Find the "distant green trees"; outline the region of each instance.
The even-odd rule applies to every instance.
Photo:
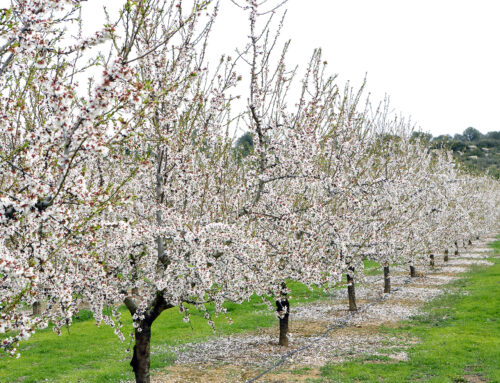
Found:
[[[442,135],[434,137],[429,133],[415,132],[414,136],[423,139],[428,142],[431,148],[446,148],[453,151],[454,157],[470,171],[488,174],[496,178],[500,178],[500,131],[494,131],[483,134],[478,130],[472,127],[467,127],[462,134],[455,134],[453,137],[449,135]]]
[[[236,140],[235,147],[236,153],[242,157],[245,157],[249,155],[253,150],[253,137],[251,133],[250,132],[246,132]]]
[[[478,141],[482,136],[481,132],[476,129],[472,127],[468,127],[468,128],[464,130],[463,135],[464,139],[471,142],[476,141]]]

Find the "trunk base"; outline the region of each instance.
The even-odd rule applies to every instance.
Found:
[[[135,330],[135,343],[133,351],[133,357],[130,363],[133,369],[136,379],[136,383],[150,383],[150,349],[151,329],[150,325],[141,322],[140,326],[142,331]]]
[[[354,279],[348,275],[347,274],[348,291],[349,307],[349,311],[354,312],[352,311],[357,311],[357,308],[355,294],[355,290]]]
[[[277,343],[281,346],[288,347],[289,343],[288,335],[289,325],[289,321],[290,305],[288,300],[285,298],[276,301],[277,312],[281,314],[279,318],[280,333],[279,334],[279,343]]]
[[[391,291],[391,281],[389,271],[389,267],[387,266],[388,267],[384,267],[384,293],[390,293]]]
[[[32,307],[33,311],[33,316],[37,316],[42,314],[42,312],[44,309],[44,304],[42,304],[42,302],[37,301],[35,302],[34,302]]]
[[[416,270],[414,266],[410,266],[410,277],[415,278],[413,277],[417,277]]]

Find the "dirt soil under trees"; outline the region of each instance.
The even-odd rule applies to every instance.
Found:
[[[349,314],[346,289],[336,291],[329,300],[308,303],[291,308],[290,323],[290,347],[282,347],[277,344],[278,332],[277,328],[260,329],[254,332],[214,338],[202,343],[185,344],[171,349],[177,356],[176,364],[154,372],[153,383],[179,383],[183,382],[212,383],[246,382],[278,363],[287,355],[284,362],[258,379],[257,382],[305,382],[309,379],[321,377],[319,368],[326,363],[338,363],[363,356],[384,355],[384,364],[408,359],[405,350],[419,340],[392,337],[379,331],[379,326],[396,326],[398,322],[419,314],[424,302],[444,293],[443,287],[474,265],[492,265],[486,259],[491,256],[487,243],[493,241],[492,237],[476,243],[456,256],[450,256],[450,261],[444,264],[442,255],[437,256],[435,269],[425,269],[422,277],[410,278],[405,268],[391,268],[391,281],[393,293],[383,295],[383,276],[370,276],[356,288],[358,312]]]

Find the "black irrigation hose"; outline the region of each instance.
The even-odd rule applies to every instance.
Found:
[[[333,326],[328,328],[320,335],[313,340],[307,345],[291,351],[282,356],[278,361],[255,377],[251,379],[246,381],[246,383],[251,383],[256,381],[273,370],[284,363],[288,359],[295,354],[299,352],[310,348],[320,341],[328,336],[328,334],[334,330],[340,329],[346,327],[349,320],[357,314],[363,312],[367,309],[388,299],[391,296],[388,294],[383,294],[379,299],[373,302],[362,307],[363,308],[354,312],[350,312],[341,322]],[[415,279],[410,277],[404,280],[402,285],[391,290],[391,293],[399,290]],[[442,269],[441,267],[432,269],[434,272]],[[383,280],[384,278],[374,281],[377,282]]]

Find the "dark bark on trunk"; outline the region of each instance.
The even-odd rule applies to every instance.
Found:
[[[468,243],[468,245],[471,246],[473,245],[471,240],[469,238]]]
[[[391,282],[389,270],[389,266],[385,266],[384,269],[384,293],[390,293],[391,291]]]
[[[144,322],[140,324],[142,331],[135,330],[135,342],[133,354],[133,357],[130,363],[133,369],[137,383],[150,383],[150,351],[151,329],[151,325]]]
[[[349,272],[347,275],[347,287],[348,291],[349,307],[349,311],[357,311],[356,299],[355,294],[355,287],[354,278],[349,275]],[[353,268],[349,268],[350,272],[355,270]]]
[[[444,262],[448,262],[449,260],[449,253],[447,248],[444,253]]]
[[[459,255],[458,244],[459,243],[455,242],[455,246],[456,248],[454,253],[456,256]]]
[[[416,274],[416,270],[414,266],[410,266],[410,276],[413,278],[417,276]]]
[[[435,266],[435,263],[434,254],[430,254],[430,266],[433,267]]]
[[[144,319],[138,323],[139,327],[142,331],[135,330],[135,342],[132,359],[130,363],[133,369],[137,383],[150,383],[150,353],[151,327],[156,318],[165,310],[174,307],[166,302],[161,291],[158,291],[155,298],[144,313]],[[135,314],[138,308],[133,298],[129,296],[127,296],[124,301],[125,304],[132,315]]]
[[[277,312],[279,313],[279,345],[282,346],[288,347],[289,343],[288,337],[289,327],[289,321],[290,305],[288,300],[286,296],[281,299],[276,301]]]
[[[42,303],[38,301],[37,301],[33,303],[33,315],[41,315],[42,313]]]

